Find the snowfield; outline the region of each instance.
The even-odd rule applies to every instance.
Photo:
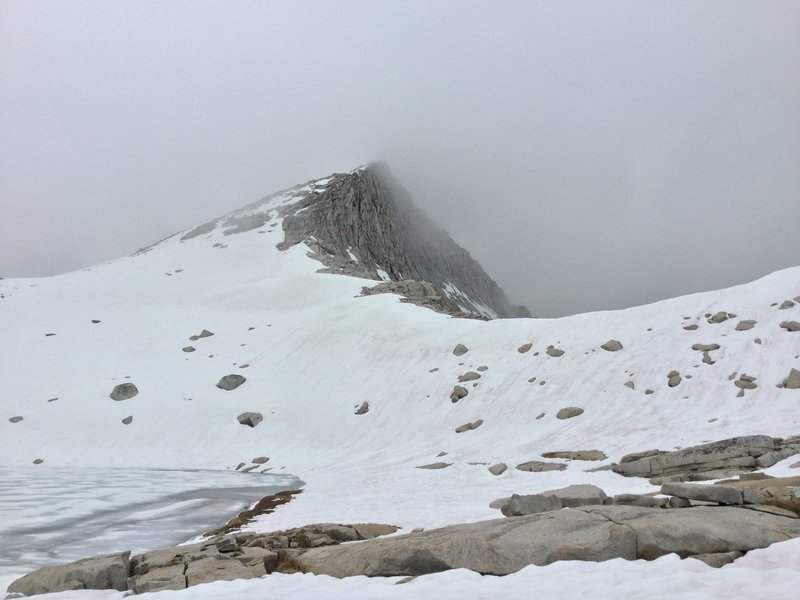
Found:
[[[780,310],[780,302],[800,296],[800,267],[777,272],[752,283],[618,311],[587,313],[559,319],[458,320],[401,301],[394,295],[359,296],[362,287],[376,282],[322,273],[303,244],[279,252],[283,231],[271,204],[268,221],[257,229],[227,235],[219,222],[207,233],[181,241],[180,233],[137,255],[51,278],[0,280],[0,465],[37,469],[34,458],[49,466],[233,469],[257,456],[271,457],[265,467],[306,481],[303,495],[249,525],[250,530],[269,531],[322,521],[391,523],[407,531],[499,517],[489,502],[514,493],[534,493],[575,483],[594,483],[610,494],[656,491],[646,480],[586,470],[618,459],[626,453],[654,448],[668,450],[744,434],[800,435],[799,391],[776,387],[800,361],[800,334],[779,327],[784,320],[800,321],[800,304]],[[792,597],[800,583],[800,539],[757,551],[719,570],[671,555],[653,562],[561,563],[527,569],[500,579],[461,570],[429,575],[396,587],[397,578],[336,580],[323,576],[278,574],[255,580],[207,584],[159,596],[187,598],[267,598],[278,594],[301,598],[493,598],[512,593],[562,597],[645,598]],[[561,450],[602,450],[610,459],[603,462],[572,461],[566,470],[532,474],[515,470],[516,465]],[[464,383],[469,395],[455,404],[449,397],[461,374],[486,366],[479,379]],[[108,398],[115,384],[134,382],[140,393],[127,401]],[[730,375],[755,375],[758,387],[740,397]],[[242,374],[248,380],[232,392],[216,388],[217,381],[227,374]],[[64,592],[58,598],[119,598],[118,592]],[[237,414],[260,411],[265,420],[254,428],[239,424]],[[707,365],[692,344],[720,344]],[[566,421],[555,418],[559,408],[582,407],[584,414]],[[796,474],[790,458],[766,471],[778,475]],[[737,316],[711,325],[704,315],[722,310]],[[481,418],[484,424],[474,430],[455,434],[455,427]],[[493,476],[486,467],[502,461],[510,466],[505,475]],[[610,353],[599,347],[610,339],[620,340],[624,349]],[[439,471],[415,468],[439,460],[452,465]],[[674,370],[683,376],[679,386],[667,387],[667,374]],[[734,330],[743,318],[758,321],[750,331]],[[559,358],[545,354],[550,345],[565,351]],[[452,353],[459,342],[470,350],[461,357]],[[366,401],[370,411],[356,416],[356,408]],[[215,335],[190,341],[205,328]]]

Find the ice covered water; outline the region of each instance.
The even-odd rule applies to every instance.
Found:
[[[0,467],[0,576],[24,573],[45,565],[63,563],[98,554],[129,550],[135,553],[180,543],[223,524],[247,506],[270,494],[299,487],[303,483],[290,475],[246,473],[224,471],[56,467]]]

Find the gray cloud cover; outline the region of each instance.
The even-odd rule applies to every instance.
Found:
[[[422,206],[484,265],[511,297],[542,317],[633,305],[680,294],[746,282],[778,268],[800,265],[800,6],[792,1],[435,2],[73,1],[4,0],[0,14],[0,276],[47,275],[114,258],[178,230],[188,228],[280,188],[376,159],[386,160]]]

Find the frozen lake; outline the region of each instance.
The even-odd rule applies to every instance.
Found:
[[[221,525],[245,508],[265,496],[301,486],[302,482],[290,475],[247,473],[226,471],[138,469],[97,469],[66,467],[0,467],[0,580],[16,574],[23,574],[44,565],[67,562],[94,555],[131,549],[134,553],[180,543]]]

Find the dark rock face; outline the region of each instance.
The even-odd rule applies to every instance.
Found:
[[[512,305],[502,291],[468,252],[456,244],[445,231],[432,222],[412,201],[407,191],[400,187],[384,163],[376,163],[348,174],[335,174],[322,192],[312,196],[307,204],[285,217],[283,224],[286,239],[278,248],[285,249],[304,241],[314,250],[315,256],[333,273],[341,273],[379,279],[378,270],[382,270],[393,281],[412,280],[431,284],[468,313],[477,313],[489,317],[531,316],[525,307]],[[359,259],[353,261],[351,253]]]

